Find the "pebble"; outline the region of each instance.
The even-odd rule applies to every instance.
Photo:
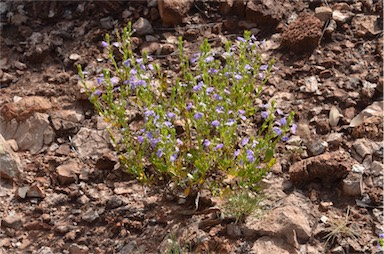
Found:
[[[110,16],[100,19],[100,21],[102,28],[109,30],[113,29],[114,25],[114,21],[112,17]]]
[[[342,181],[342,190],[345,195],[352,196],[361,196],[362,194],[363,187],[362,186],[362,174],[354,173],[349,173],[347,177]]]
[[[342,12],[339,10],[334,10],[332,14],[332,18],[337,22],[342,23],[346,23],[349,19],[353,17],[354,14],[351,12]]]
[[[332,17],[332,9],[330,7],[323,6],[315,8],[315,17],[316,17],[322,21],[324,22],[328,20]]]
[[[140,17],[132,26],[133,29],[135,29],[137,34],[142,35],[152,34],[154,31],[150,22],[146,19],[142,17]]]
[[[19,229],[22,225],[23,224],[23,220],[20,214],[15,214],[13,215],[9,215],[2,219],[2,223],[1,221],[2,226],[15,229]]]
[[[82,215],[82,219],[87,222],[91,223],[92,222],[99,218],[99,213],[95,210],[91,208],[87,208],[89,209]]]
[[[132,12],[126,9],[122,12],[122,18],[125,19],[129,17],[133,14]]]

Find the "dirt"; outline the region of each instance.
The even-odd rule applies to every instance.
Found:
[[[372,111],[357,128],[350,127],[351,119],[375,102],[383,100],[383,79],[382,62],[383,34],[374,27],[383,25],[382,1],[256,1],[247,7],[236,1],[223,1],[190,1],[191,8],[181,22],[180,16],[172,17],[173,7],[168,23],[179,22],[176,26],[162,23],[158,8],[151,1],[75,2],[48,1],[1,2],[0,111],[5,121],[15,120],[12,124],[31,123],[35,117],[46,123],[44,133],[49,136],[35,149],[19,140],[23,133],[13,136],[7,132],[13,127],[1,128],[2,134],[21,159],[23,166],[21,178],[1,179],[1,228],[0,252],[5,253],[171,253],[172,246],[177,246],[185,252],[198,253],[264,253],[268,252],[283,253],[381,253],[377,243],[379,234],[383,233],[383,111]],[[254,224],[250,221],[235,223],[234,219],[221,216],[221,199],[206,193],[186,198],[174,194],[171,187],[165,183],[155,186],[144,186],[120,170],[112,148],[104,139],[105,123],[97,116],[78,83],[77,64],[81,64],[91,76],[95,76],[102,66],[107,66],[106,56],[101,45],[104,34],[125,26],[129,20],[134,22],[141,17],[147,18],[153,26],[156,42],[149,42],[145,36],[134,35],[133,41],[138,53],[145,48],[152,51],[162,65],[173,71],[177,48],[174,38],[183,36],[189,54],[195,53],[204,37],[220,47],[220,37],[235,40],[245,28],[257,33],[257,38],[264,43],[263,57],[276,59],[276,69],[260,99],[265,102],[275,98],[278,106],[287,112],[294,110],[298,140],[277,147],[278,162],[264,181],[267,198],[264,205],[266,219]],[[330,225],[322,221],[323,216],[334,222],[351,211],[348,225],[357,233],[338,232],[332,242],[327,241]],[[324,22],[315,17],[315,8],[329,4],[331,10],[341,10],[344,15],[354,14],[344,21],[328,19]],[[296,213],[284,214],[284,206],[303,211],[299,218],[306,218],[303,228],[294,220],[284,223]],[[333,105],[340,114],[334,127],[329,124],[329,113]],[[346,195],[346,188],[356,182],[363,188],[353,187],[357,196]],[[263,230],[263,223],[269,223],[271,229]],[[34,127],[26,128],[26,132],[35,133]],[[365,169],[364,173],[358,173],[361,164]]]

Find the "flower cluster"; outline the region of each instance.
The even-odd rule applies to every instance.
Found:
[[[153,58],[145,55],[137,57],[132,50],[130,42],[132,31],[128,25],[121,34],[117,33],[117,42],[110,42],[109,34],[101,44],[108,52],[114,70],[104,70],[103,74],[96,78],[98,87],[91,90],[90,99],[99,113],[109,119],[123,134],[121,140],[114,139],[122,162],[127,171],[146,181],[151,176],[167,176],[186,188],[200,186],[204,183],[219,185],[221,180],[218,176],[241,177],[240,184],[254,188],[274,162],[274,148],[279,141],[288,141],[290,133],[295,133],[296,125],[292,124],[293,113],[286,114],[275,107],[274,101],[259,107],[254,104],[255,99],[259,96],[273,68],[273,61],[266,63],[262,61],[257,49],[262,45],[249,32],[245,32],[243,37],[238,37],[234,43],[229,42],[224,45],[225,51],[220,56],[214,55],[207,40],[200,46],[200,52],[189,57],[184,53],[181,38],[179,45],[180,76],[169,81],[165,78],[159,66]],[[127,110],[132,100],[141,113],[144,119],[141,128],[137,131],[133,130],[128,119]],[[116,62],[113,52],[114,47],[123,54],[121,62]],[[261,126],[256,121],[258,113],[263,118]],[[245,134],[239,130],[245,127],[250,130]],[[79,68],[80,75],[84,80],[84,75]]]

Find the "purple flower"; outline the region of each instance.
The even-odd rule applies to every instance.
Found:
[[[240,153],[240,149],[236,149],[238,150],[235,150],[234,154],[234,158],[236,158]]]
[[[264,79],[265,75],[264,73],[260,73],[258,74],[261,79]]]
[[[100,90],[95,90],[92,94],[92,96],[100,96],[102,93],[102,91]]]
[[[135,83],[135,87],[140,86],[146,87],[146,81],[144,80],[137,80]]]
[[[208,71],[208,74],[216,74],[220,71],[214,68],[210,68]]]
[[[209,140],[205,139],[203,143],[204,146],[206,147],[210,146],[211,142]]]
[[[278,115],[283,115],[284,114],[282,110],[278,109],[276,111]]]
[[[108,47],[109,46],[107,42],[103,41],[101,43],[102,47]]]
[[[240,118],[244,121],[246,121],[247,118],[243,115],[239,115]]]
[[[96,80],[97,80],[97,84],[100,85],[102,83],[103,79],[103,78],[98,77]]]
[[[249,141],[249,139],[250,138],[246,137],[242,139],[244,140],[241,141],[241,146],[245,146]]]
[[[117,77],[112,77],[110,80],[113,85],[117,84],[119,82],[119,78]]]
[[[220,125],[220,122],[217,120],[215,120],[211,122],[211,125],[214,127],[216,127]]]
[[[216,107],[216,112],[219,113],[224,113],[224,109],[222,105],[221,107],[220,105]]]
[[[205,58],[204,61],[204,62],[208,63],[213,61],[214,59],[214,57],[213,56],[209,56]]]
[[[199,59],[200,55],[199,53],[195,54],[193,56],[190,60],[191,64],[193,64]]]
[[[279,123],[281,126],[285,126],[287,123],[287,119],[284,117],[280,119]]]
[[[236,80],[241,80],[242,78],[243,77],[239,74],[235,74],[234,76]]]
[[[238,113],[241,115],[245,114],[245,110],[238,110]]]
[[[163,150],[162,149],[158,149],[156,154],[157,154],[158,159],[159,158],[162,157],[163,153]]]
[[[222,100],[222,97],[220,95],[216,94],[213,95],[214,99],[218,100]]]
[[[137,137],[139,144],[142,144],[144,141],[144,137],[140,135],[138,136]]]
[[[160,142],[160,138],[152,138],[151,140],[151,144],[152,148],[155,148],[158,142],[159,143]]]
[[[173,162],[177,159],[177,153],[175,153],[170,156],[170,161]]]
[[[251,70],[253,68],[248,64],[247,64],[243,67],[247,70]]]
[[[267,111],[262,111],[261,113],[261,117],[264,119],[267,119],[269,115]]]
[[[203,84],[204,84],[201,80],[198,84],[193,87],[193,90],[196,92],[201,90],[203,86]]]
[[[248,162],[254,162],[255,158],[254,157],[254,152],[251,150],[249,149],[246,151],[247,157]]]
[[[219,145],[218,143],[214,149],[216,151],[222,148],[223,148],[224,144],[223,143],[219,143]]]
[[[148,117],[154,115],[154,111],[152,110],[147,110],[143,113],[146,114],[144,115]]]
[[[246,38],[245,40],[244,38],[239,36],[238,38],[237,36],[237,40],[245,43],[246,42]]]
[[[255,140],[254,141],[253,139],[252,146],[250,147],[255,148],[258,143],[259,145],[259,142]]]
[[[113,42],[112,45],[116,47],[119,47],[120,45],[120,43],[118,42]]]
[[[177,137],[176,141],[178,145],[183,145],[184,144],[183,141],[178,138]]]
[[[137,74],[137,70],[135,69],[131,69],[130,72],[131,75],[136,75]]]
[[[128,59],[123,62],[124,66],[129,67],[131,62],[131,59]]]
[[[225,75],[227,78],[230,77],[231,73],[229,72],[225,72]]]
[[[287,136],[283,136],[282,139],[283,142],[285,142],[289,140],[289,137]]]
[[[268,69],[268,65],[261,65],[259,69],[262,70],[267,70]]]
[[[173,112],[168,112],[167,115],[168,118],[172,119],[176,117],[176,114],[172,113]]]
[[[291,133],[294,134],[296,133],[297,125],[295,124],[294,123],[291,127]]]
[[[154,70],[154,68],[152,64],[148,64],[148,69],[152,71]]]
[[[146,133],[148,139],[152,139],[153,137],[153,133],[149,131],[147,132]]]
[[[231,125],[235,124],[236,121],[233,119],[229,119],[227,123],[225,124],[228,126],[233,126]]]
[[[172,125],[172,123],[168,121],[164,121],[164,125],[168,127],[171,127]]]
[[[188,104],[187,102],[186,110],[188,110],[188,111],[192,109],[193,105],[193,104],[189,102]]]
[[[136,63],[141,64],[143,63],[143,58],[138,58],[137,60],[136,58]]]
[[[202,118],[203,116],[204,115],[200,112],[198,112],[194,115],[194,119],[197,120]]]
[[[206,93],[209,94],[214,91],[214,87],[209,87],[206,89]]]
[[[275,133],[279,136],[283,133],[282,132],[280,128],[278,127],[274,127],[272,128]]]

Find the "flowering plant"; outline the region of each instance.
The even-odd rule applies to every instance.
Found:
[[[179,76],[170,79],[162,72],[159,64],[151,57],[145,54],[138,56],[132,51],[131,36],[133,32],[130,24],[121,32],[116,31],[116,42],[111,42],[108,33],[101,45],[108,51],[112,69],[105,69],[101,76],[97,78],[98,87],[88,87],[85,75],[79,66],[79,75],[90,94],[89,98],[97,110],[121,135],[120,139],[111,133],[113,142],[120,157],[121,163],[127,171],[143,181],[165,178],[174,181],[189,191],[206,183],[210,186],[221,186],[224,179],[235,179],[240,186],[257,188],[257,184],[275,162],[274,153],[276,144],[281,141],[287,141],[290,133],[295,131],[296,126],[292,123],[293,113],[286,114],[275,107],[275,102],[263,105],[255,104],[274,67],[274,62],[264,63],[257,49],[263,45],[247,31],[233,43],[229,41],[225,43],[224,51],[220,56],[212,53],[211,46],[206,39],[200,47],[200,52],[189,57],[184,50],[182,38],[179,38]],[[128,108],[135,108],[141,113],[141,126],[137,129],[137,120],[130,119]]]

